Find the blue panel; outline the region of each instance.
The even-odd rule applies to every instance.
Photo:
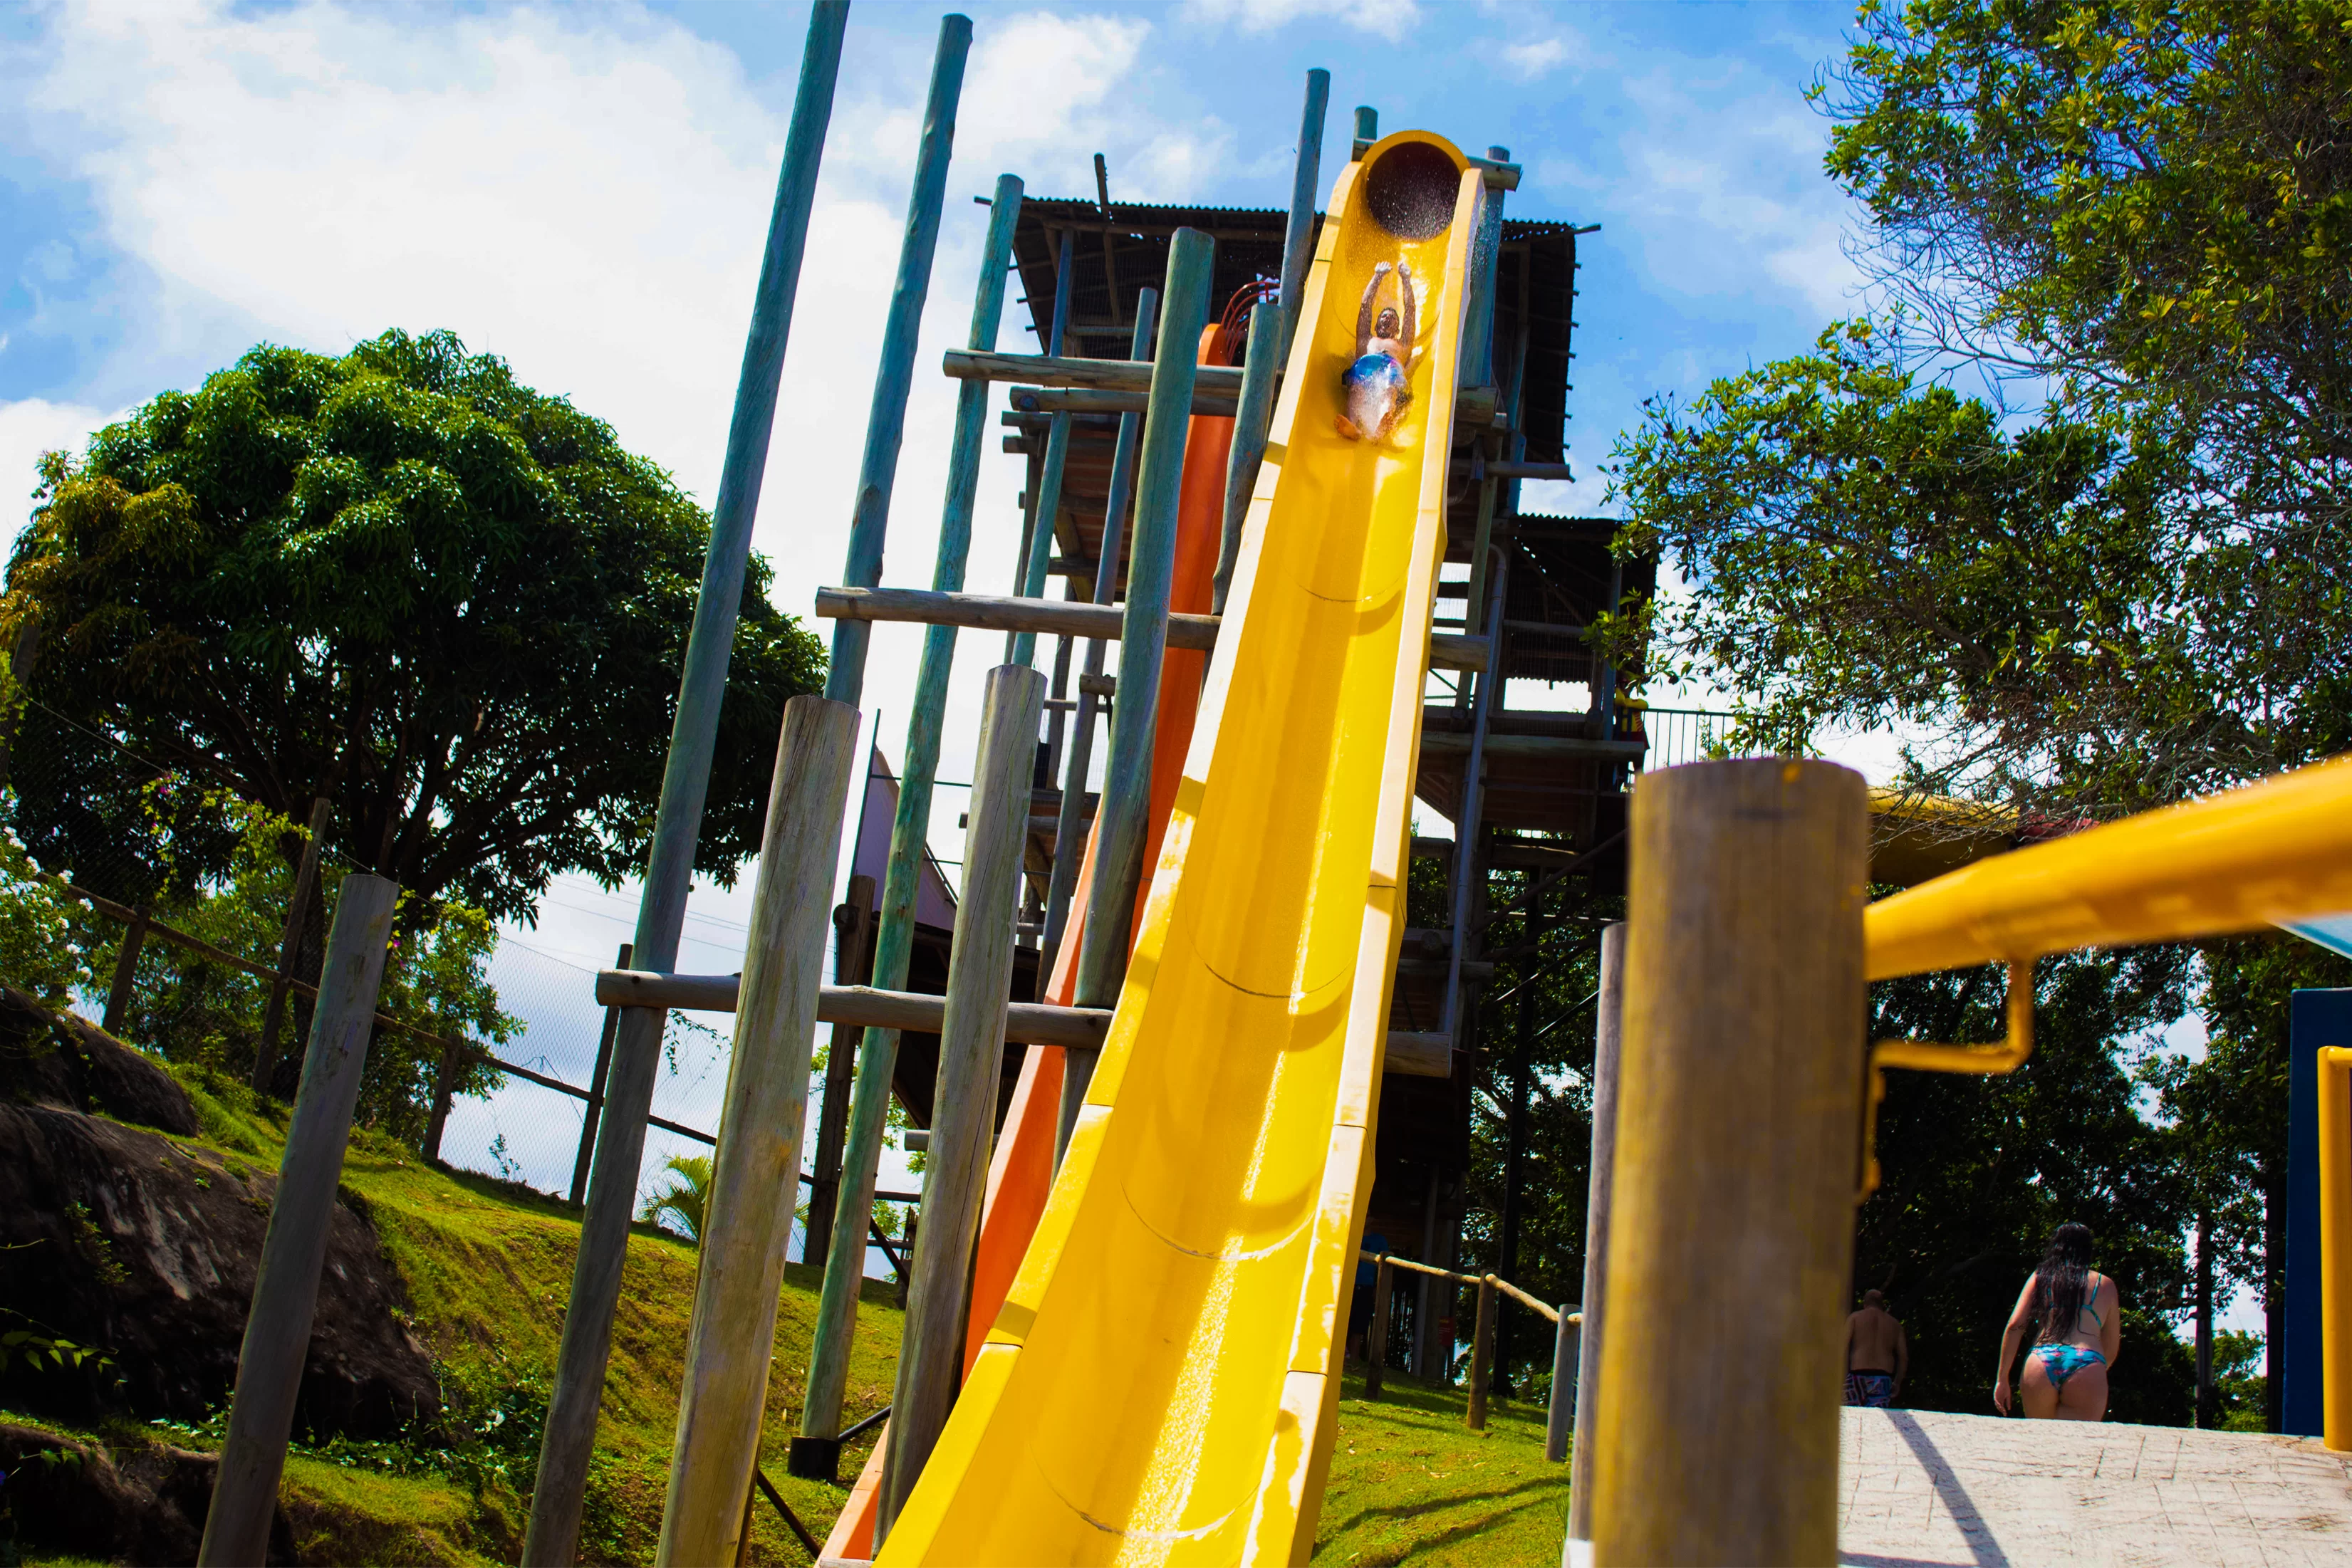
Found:
[[[2321,1436],[2323,1382],[2318,1160],[2316,1052],[2323,1046],[2352,1047],[2352,989],[2299,989],[2293,994],[2291,1019],[2289,1163],[2287,1190],[2284,1345],[2273,1348],[2271,1373],[2282,1378],[2282,1426],[2286,1434]]]

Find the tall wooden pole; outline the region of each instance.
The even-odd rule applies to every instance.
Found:
[[[1307,270],[1314,251],[1316,208],[1320,189],[1319,170],[1321,145],[1328,113],[1329,72],[1315,68],[1307,72],[1299,137],[1296,152],[1292,198],[1286,226],[1279,302],[1280,323],[1276,359],[1286,364],[1295,338]],[[1244,404],[1247,403],[1247,385],[1244,382]],[[1255,358],[1255,342],[1250,356]]]
[[[897,1030],[868,1028],[860,1049],[837,1195],[800,1429],[803,1437],[833,1437],[838,1434],[866,1249],[856,1242],[867,1230],[898,1041]],[[882,988],[903,989],[911,958],[919,879],[927,844],[942,721],[957,637],[953,626],[927,627],[909,723],[877,933],[872,982]],[[988,426],[986,383],[964,382],[960,392],[933,580],[936,591],[961,591],[969,555],[979,470]],[[994,349],[1023,191],[1019,180],[1005,174],[996,183],[967,342],[977,351]]]
[[[1159,337],[1139,465],[1136,512],[1106,780],[1098,812],[1097,863],[1082,932],[1075,998],[1079,1007],[1113,1008],[1124,980],[1148,822],[1153,747],[1184,457],[1197,366],[1198,341],[1207,318],[1214,243],[1204,232],[1180,226],[1172,237],[1166,277],[1165,317]],[[1056,1155],[1064,1150],[1090,1082],[1098,1051],[1072,1047],[1066,1051]]]
[[[731,417],[703,577],[688,646],[634,944],[635,962],[665,972],[675,966],[778,391],[847,15],[846,0],[820,0],[814,5]],[[569,1568],[573,1560],[583,1498],[666,1019],[663,1009],[631,1009],[619,1023],[590,1177],[580,1241],[521,1559],[528,1568]]]
[[[323,841],[331,818],[331,800],[323,794],[314,800],[308,825],[308,838],[299,859],[295,884],[282,927],[277,979],[273,980],[266,1007],[250,1086],[257,1093],[268,1093],[277,1068],[277,1042],[289,993],[287,984],[298,960],[310,905],[318,885]]]
[[[1077,716],[1062,776],[1063,793],[1058,810],[1054,860],[1050,873],[1038,970],[1038,998],[1044,1000],[1065,936],[1086,833],[1081,817],[1101,698],[1082,681]],[[1115,600],[1142,418],[1130,411],[1120,415],[1107,495],[1104,527],[1091,601],[1107,605]],[[1159,300],[1159,290],[1147,287],[1139,290],[1129,359],[1143,360],[1150,352]],[[1098,677],[1106,671],[1107,643],[1093,638],[1086,644],[1084,674]]]
[[[1591,1139],[1578,1375],[1576,1387],[1569,1535],[1577,1540],[1591,1540],[1594,1456],[1601,1395],[1601,1359],[1605,1327],[1612,1182],[1621,1064],[1625,922],[1604,926],[1600,946],[1595,1061],[1591,1088]]]
[[[953,13],[942,17],[905,229],[868,419],[843,583],[871,588],[880,580],[887,528],[923,307],[926,303],[971,27],[969,18]],[[860,699],[871,625],[845,619],[835,622],[825,696],[856,706]]]
[[[1279,313],[1261,301],[1251,313],[1233,443],[1230,448],[1219,558],[1213,580],[1213,612],[1223,614],[1238,559],[1244,525],[1264,455],[1280,364],[1279,341],[1284,324]]]
[[[877,1531],[877,1548],[918,1481],[950,1410],[963,1365],[967,1287],[987,1178],[991,1139],[1003,1061],[1004,1019],[1013,967],[1016,904],[1026,834],[1031,769],[1045,688],[1045,678],[1027,664],[996,667],[988,677],[943,1019],[931,1143],[908,1313],[902,1334]]]
[[[1863,916],[1867,882],[1867,797],[1862,776],[1826,762],[1766,758],[1692,764],[1643,776],[1632,800],[1631,875],[1608,1296],[1634,1309],[1610,1313],[1603,1355],[1593,1521],[1596,1563],[1832,1563],[1837,1556],[1841,1332],[1851,1270],[1865,1053]]]
[[[1014,591],[1019,597],[1042,597],[1058,517],[1072,425],[1068,413],[1055,413],[1051,421],[1037,498],[1024,542],[1024,554]],[[1058,263],[1056,290],[1046,353],[1059,357],[1063,352],[1075,282],[1075,231],[1064,230]],[[1007,634],[1006,662],[1026,664],[1034,663],[1035,633],[1024,632]]]
[[[761,854],[724,1103],[713,1166],[657,1563],[677,1568],[730,1561],[736,1553],[758,1452],[774,1338],[779,1291],[797,1193],[814,1030],[824,968],[826,904],[808,892],[833,885],[843,812],[853,775],[859,715],[856,707],[804,695],[786,704]]]
[[[803,1253],[803,1263],[822,1263],[829,1258],[857,1044],[863,1030],[857,1026],[837,1022],[831,1035]],[[846,987],[862,983],[876,892],[873,877],[856,874],[850,879],[847,901],[835,908],[835,984]]]
[[[263,1563],[310,1339],[331,1214],[373,1029],[398,886],[369,873],[352,873],[341,883],[302,1072],[273,1199],[239,1360],[227,1430],[198,1559],[207,1568],[233,1568]]]

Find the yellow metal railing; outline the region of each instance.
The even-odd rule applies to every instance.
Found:
[[[2352,910],[2352,758],[2341,758],[2196,802],[2168,808],[1968,865],[1870,906],[1865,917],[1867,974],[1873,979],[2035,957],[2084,947],[2136,945],[2221,935]]]
[[[2329,1450],[2352,1451],[2352,1050],[2326,1046],[2317,1051],[2322,1323],[2323,1442]]]
[[[1991,1074],[2011,1071],[2032,1053],[2032,960],[2057,952],[2220,936],[2352,911],[2352,757],[2346,756],[2200,801],[2156,810],[2053,841],[1979,861],[1871,905],[1865,915],[1866,972],[1872,980],[2001,962],[2009,966],[2008,1040],[1998,1046],[1957,1046],[1893,1040],[1871,1048],[1860,1197],[1875,1189],[1874,1124],[1886,1067]],[[2319,1051],[2325,1444],[2331,1449],[2352,1450],[2352,1049]]]

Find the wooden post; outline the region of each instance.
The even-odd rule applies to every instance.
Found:
[[[857,1026],[835,1023],[830,1040],[802,1262],[820,1264],[829,1260],[845,1129],[856,1065],[856,1043],[863,1030]],[[835,909],[836,985],[855,985],[862,980],[875,896],[875,883],[869,875],[851,876],[847,901]]]
[[[1016,577],[1015,594],[1026,598],[1041,597],[1055,538],[1072,426],[1069,413],[1057,411],[1050,424],[1034,519],[1023,540],[1023,556]],[[1048,340],[1047,355],[1062,356],[1074,286],[1075,230],[1064,230],[1057,269],[1056,293]],[[1034,662],[1035,633],[1017,631],[1007,636],[1005,662],[1027,664]]]
[[[589,1179],[591,1164],[621,1011],[615,1008],[607,1008],[604,1016],[598,1051],[583,1110],[583,1119],[569,1194],[570,1201],[576,1205],[583,1201]],[[620,943],[616,955],[616,967],[628,968],[632,963],[633,944]]]
[[[1486,1428],[1497,1306],[1496,1277],[1490,1273],[1481,1276],[1477,1282],[1477,1298],[1469,1378],[1466,1422],[1468,1430],[1482,1431]]]
[[[1360,105],[1354,109],[1354,141],[1361,145],[1376,142],[1379,138],[1377,111],[1372,106]]]
[[[323,841],[331,818],[331,799],[322,794],[314,800],[308,825],[308,838],[299,860],[296,879],[281,933],[277,978],[273,980],[267,1003],[250,1086],[257,1093],[268,1093],[277,1068],[277,1042],[288,996],[288,982],[295,967],[319,880]]]
[[[2316,1052],[2320,1264],[2322,1393],[2321,1419],[2324,1448],[2334,1452],[2352,1451],[2352,1049],[2322,1046]]]
[[[1077,717],[1062,778],[1063,793],[1057,819],[1054,862],[1050,874],[1038,969],[1037,998],[1044,1000],[1067,926],[1069,908],[1083,852],[1083,801],[1101,698],[1082,678]],[[1140,414],[1121,413],[1106,499],[1104,529],[1092,596],[1093,603],[1109,605],[1114,599],[1142,421]],[[1157,313],[1158,290],[1147,287],[1139,291],[1129,357],[1140,360],[1150,351]],[[1084,674],[1100,678],[1106,667],[1108,643],[1091,638],[1086,646]]]
[[[709,544],[688,646],[634,944],[634,961],[661,972],[675,967],[775,405],[846,20],[847,0],[814,3],[719,476]],[[591,1457],[666,1019],[663,1009],[631,1009],[617,1026],[575,1263],[521,1558],[524,1568],[571,1568]],[[931,207],[934,223],[946,160],[942,150]],[[862,668],[863,641],[850,682]],[[836,659],[832,680],[845,673]]]
[[[1596,1016],[1596,1045],[1591,1092],[1592,1120],[1586,1243],[1575,1410],[1569,1535],[1574,1540],[1591,1540],[1595,1449],[1602,1392],[1601,1360],[1605,1328],[1612,1184],[1619,1093],[1626,924],[1618,921],[1604,927],[1601,936]]]
[[[1220,552],[1213,580],[1213,613],[1223,612],[1241,544],[1242,533],[1265,451],[1279,366],[1276,362],[1285,319],[1262,302],[1251,311],[1242,384],[1226,478]]]
[[[920,1214],[911,1207],[907,1210],[905,1227],[899,1239],[899,1248],[896,1262],[895,1299],[897,1307],[903,1312],[907,1309],[913,1271],[914,1249],[919,1235]]]
[[[803,1437],[836,1437],[845,1392],[866,1249],[849,1243],[866,1230],[899,1040],[896,1030],[870,1028],[863,1033],[831,1233],[837,1241],[827,1255],[800,1429]],[[873,984],[886,989],[903,989],[911,959],[919,872],[927,849],[940,733],[957,637],[953,626],[927,627],[911,710],[876,937]],[[932,586],[935,591],[956,592],[963,586],[987,418],[985,388],[975,399],[968,383],[960,392]],[[996,184],[967,340],[977,351],[993,350],[1022,195],[1021,182],[1007,174]],[[944,110],[935,103],[933,120],[951,113],[952,97]],[[968,40],[970,23],[950,16]]]
[[[1371,1311],[1366,1343],[1367,1366],[1365,1387],[1367,1399],[1377,1399],[1381,1396],[1391,1310],[1393,1272],[1387,1256],[1383,1255],[1376,1262]]]
[[[824,967],[826,904],[807,892],[833,884],[843,813],[853,775],[859,715],[855,707],[803,695],[786,704],[761,849],[725,1098],[715,1155],[657,1562],[687,1568],[731,1559],[756,1461],[773,1344],[779,1292],[798,1183],[813,1037]]]
[[[1200,334],[1206,321],[1214,244],[1202,231],[1180,226],[1171,239],[1160,331],[1139,465],[1136,512],[1108,768],[1098,815],[1097,862],[1082,931],[1075,1001],[1081,1007],[1114,1007],[1125,976],[1150,808],[1150,773],[1183,463]],[[1074,1048],[1066,1052],[1055,1156],[1061,1157],[1089,1084],[1098,1051]]]
[[[1866,898],[1868,811],[1862,776],[1826,762],[1763,758],[1701,763],[1643,775],[1633,798],[1621,1075],[1607,1296],[1639,1308],[1608,1315],[1592,1517],[1597,1563],[1833,1563],[1837,1548],[1841,1325],[1850,1275],[1864,1069],[1864,905]]]
[[[971,26],[968,17],[950,13],[941,21],[909,204],[866,427],[843,584],[872,587],[879,582],[887,520],[913,373],[920,318],[927,298]],[[856,705],[861,698],[869,629],[843,621],[835,625],[825,696]]]
[[[445,1040],[436,1070],[434,1091],[426,1133],[420,1153],[429,1162],[439,1163],[441,1147],[456,1084],[465,1069],[468,1047],[461,1040]]]
[[[1531,1078],[1535,1004],[1532,977],[1542,970],[1541,945],[1544,935],[1541,897],[1533,885],[1538,873],[1530,870],[1522,920],[1526,955],[1517,963],[1520,980],[1514,996],[1514,1051],[1510,1071],[1510,1095],[1507,1117],[1504,1201],[1498,1250],[1501,1278],[1517,1276]],[[1504,1316],[1497,1322],[1494,1386],[1498,1394],[1507,1397],[1511,1391],[1512,1319]]]
[[[1004,1019],[1013,961],[1015,908],[1026,832],[1031,769],[1045,688],[1044,677],[1025,664],[1012,664],[989,672],[948,982],[921,1228],[891,1407],[890,1446],[877,1519],[877,1548],[914,1488],[951,1409],[962,1369],[966,1291],[987,1180],[991,1137],[1003,1062]]]
[[[1319,195],[1319,157],[1328,100],[1329,72],[1315,68],[1308,71],[1297,152],[1291,205],[1286,225],[1279,301],[1279,335],[1275,358],[1286,364],[1296,333],[1307,272],[1315,248],[1315,215]],[[1264,421],[1258,422],[1258,444],[1262,454]],[[1245,374],[1243,407],[1248,406],[1247,378]],[[1248,358],[1256,360],[1256,345],[1253,340]],[[1231,518],[1231,492],[1228,488],[1228,515]],[[1223,596],[1221,587],[1217,598],[1221,607]]]
[[[272,1203],[237,1369],[228,1424],[198,1559],[207,1568],[236,1568],[263,1562],[308,1348],[331,1214],[372,1031],[398,887],[387,879],[354,873],[342,881],[298,1093]]]
[[[102,1018],[102,1027],[107,1032],[119,1037],[126,1026],[129,1010],[133,1000],[137,966],[151,919],[151,911],[142,904],[135,908],[123,934]]]
[[[1552,1378],[1546,1417],[1546,1459],[1557,1464],[1568,1457],[1574,1413],[1578,1406],[1578,1370],[1580,1335],[1578,1323],[1572,1321],[1580,1309],[1567,1302],[1559,1305],[1553,1348]]]

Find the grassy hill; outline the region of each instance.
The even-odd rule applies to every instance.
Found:
[[[578,1237],[576,1211],[524,1187],[423,1166],[411,1150],[361,1135],[345,1163],[345,1197],[370,1217],[409,1292],[413,1331],[436,1362],[446,1407],[442,1437],[302,1448],[290,1456],[282,1493],[304,1563],[466,1564],[514,1562]],[[1484,1435],[1464,1430],[1462,1394],[1393,1378],[1382,1401],[1368,1404],[1349,1379],[1315,1560],[1354,1568],[1403,1563],[1557,1563],[1566,1504],[1567,1468],[1542,1462],[1542,1413],[1500,1406]],[[657,1535],[694,1284],[694,1249],[646,1227],[632,1235],[583,1529],[583,1561],[600,1563],[649,1563]],[[766,1475],[820,1538],[835,1519],[845,1491],[787,1476],[782,1458],[799,1413],[821,1270],[790,1265],[782,1294],[761,1457]],[[889,1286],[870,1281],[860,1313],[846,1407],[852,1418],[888,1403],[901,1320]],[[273,1167],[280,1153],[281,1125],[229,1088],[189,1085],[206,1129],[202,1143],[230,1157]],[[161,1442],[203,1450],[218,1446],[221,1416],[195,1426],[115,1422],[80,1433],[3,1409],[0,1416],[121,1456]],[[763,1503],[756,1511],[751,1562],[801,1564],[806,1556]],[[870,1436],[844,1454],[845,1476],[865,1462]]]

